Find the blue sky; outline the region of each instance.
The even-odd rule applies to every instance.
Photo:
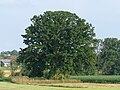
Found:
[[[41,14],[46,11],[53,10],[51,11],[60,10],[69,11],[73,13],[76,13],[80,18],[84,18],[85,19],[95,27],[95,31],[97,39],[98,38],[102,38],[113,37],[120,38],[120,0],[0,0],[0,52],[3,51],[12,50],[14,49],[19,50],[19,48],[24,48],[25,46],[23,43],[23,39],[20,35],[25,33],[25,28],[27,28],[30,24],[30,18],[34,17],[32,16]]]

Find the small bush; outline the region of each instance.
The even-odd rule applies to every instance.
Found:
[[[64,80],[69,78],[69,74],[60,73],[62,72],[58,69],[58,71],[57,69],[55,74],[50,74],[51,78],[50,76],[50,79],[57,80]]]
[[[20,76],[20,72],[13,72],[11,76]]]
[[[56,80],[64,80],[65,78],[66,77],[62,74],[55,74],[55,75],[51,77],[51,79]]]

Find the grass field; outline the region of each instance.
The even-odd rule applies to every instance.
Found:
[[[117,87],[112,88],[114,87],[108,88],[72,88],[58,87],[46,86],[32,85],[27,85],[19,84],[15,84],[7,82],[0,82],[0,90],[120,90],[120,88],[115,88]]]

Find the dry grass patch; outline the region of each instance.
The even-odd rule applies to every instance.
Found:
[[[48,86],[63,87],[76,88],[120,88],[120,84],[103,84],[89,83],[58,83],[60,84],[57,83],[55,84],[45,84]]]
[[[34,83],[43,84],[56,83],[79,83],[81,81],[77,80],[37,80],[33,78],[32,80],[32,78],[24,77],[14,77],[14,79],[13,77],[11,81],[15,83],[21,83],[34,84]]]

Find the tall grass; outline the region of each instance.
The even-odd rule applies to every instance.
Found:
[[[73,76],[69,77],[72,79],[79,80],[82,82],[86,82],[95,83],[120,83],[120,76],[112,76],[104,75],[102,76]]]
[[[79,83],[79,80],[50,80],[37,78],[31,78],[24,76],[20,76],[22,77],[19,76],[17,77],[12,77],[11,82],[16,83],[29,83],[30,84],[37,83],[41,84],[40,83],[44,84],[43,83],[47,84],[54,83]]]

